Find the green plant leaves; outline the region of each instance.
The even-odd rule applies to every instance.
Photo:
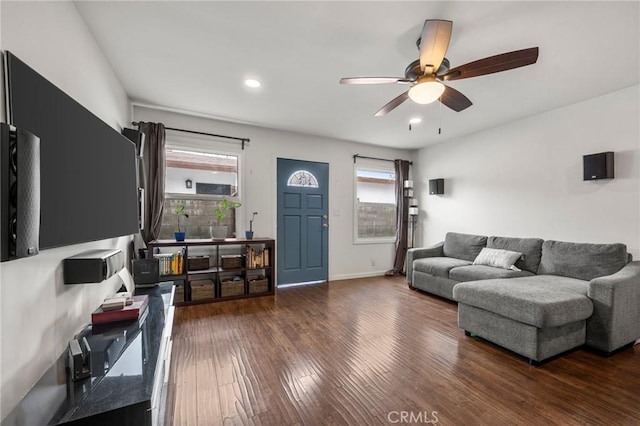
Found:
[[[225,197],[222,201],[220,207],[215,208],[214,211],[218,225],[220,224],[221,220],[226,217],[229,210],[234,209],[241,206],[241,202],[230,201]]]

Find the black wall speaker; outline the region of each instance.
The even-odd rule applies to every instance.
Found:
[[[433,179],[429,180],[429,194],[432,195],[440,195],[444,194],[444,181],[443,177],[438,179]]]
[[[135,129],[127,128],[122,129],[122,134],[130,140],[135,143],[136,147],[136,153],[138,157],[142,158],[144,155],[145,138],[145,134]]]
[[[583,180],[614,179],[614,152],[604,152],[602,153],[592,154],[583,156]]]
[[[40,142],[39,138],[28,132],[0,122],[0,261],[5,261],[35,255],[39,253],[40,213]]]

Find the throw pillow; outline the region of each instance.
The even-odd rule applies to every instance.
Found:
[[[514,266],[515,262],[522,257],[522,253],[508,250],[488,248],[484,247],[473,262],[474,265],[483,265],[506,269],[512,269],[510,270],[520,271],[520,269]]]

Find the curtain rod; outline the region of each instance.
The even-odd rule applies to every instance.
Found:
[[[241,141],[242,145],[242,150],[244,150],[245,144],[250,142],[250,138],[241,138],[210,133],[183,129],[168,127],[164,126],[166,130],[170,130],[188,133],[208,136],[222,138],[230,139],[234,140]],[[139,122],[134,121],[131,125],[139,126]]]
[[[353,156],[353,160],[355,164],[356,162],[357,157],[358,158],[375,160],[391,162],[394,162],[395,160],[381,158],[364,156],[358,154],[354,154]],[[409,162],[409,165],[413,165],[413,162]]]

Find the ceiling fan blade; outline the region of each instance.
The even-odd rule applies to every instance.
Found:
[[[413,82],[409,79],[397,77],[351,77],[349,78],[340,78],[340,84],[379,84],[408,83]]]
[[[432,74],[437,71],[447,51],[450,40],[452,28],[452,21],[442,20],[426,20],[422,32],[420,43],[420,69],[424,72],[426,67],[431,67],[427,74]]]
[[[537,46],[532,48],[524,49],[501,54],[485,58],[456,67],[450,70],[440,78],[446,81],[462,79],[500,72],[529,65],[536,63],[539,51]]]
[[[445,86],[445,90],[440,98],[441,103],[454,111],[459,112],[471,106],[472,102],[463,94],[455,89]]]
[[[385,105],[379,110],[375,114],[375,116],[383,116],[385,115],[397,107],[409,98],[408,91],[404,92],[389,102]]]

